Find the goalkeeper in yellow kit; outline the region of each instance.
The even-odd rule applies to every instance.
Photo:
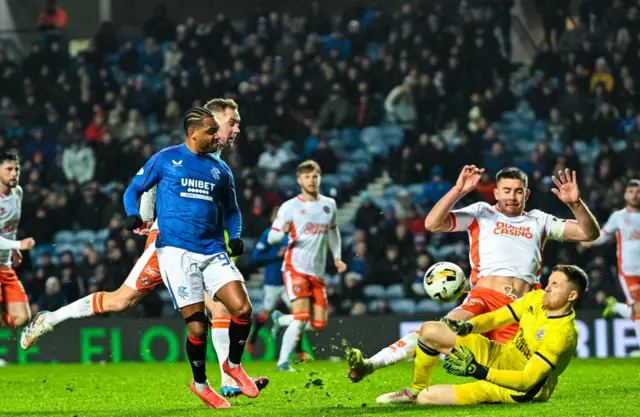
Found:
[[[441,322],[427,322],[421,328],[414,369],[414,381],[427,381],[425,385],[412,387],[420,392],[416,401],[422,405],[467,405],[485,403],[515,403],[547,401],[554,390],[559,376],[566,368],[573,357],[577,346],[577,331],[573,306],[577,299],[588,289],[588,277],[581,268],[571,265],[558,265],[553,270],[546,288],[528,293],[522,298],[493,312],[477,316],[467,322],[446,318]],[[457,385],[430,385],[431,375],[441,353],[446,355],[444,367],[447,372],[454,375],[475,377],[479,381]],[[521,323],[519,331],[514,339],[503,345],[487,339],[479,334],[517,322]]]

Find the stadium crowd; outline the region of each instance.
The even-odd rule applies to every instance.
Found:
[[[131,177],[155,151],[182,141],[181,112],[212,97],[234,98],[240,106],[243,134],[224,157],[235,172],[246,237],[256,238],[269,226],[272,210],[289,197],[276,186],[277,178],[306,156],[318,161],[327,175],[337,170],[336,150],[329,143],[331,133],[347,128],[362,129],[389,121],[403,128],[405,142],[388,159],[377,157],[375,163],[388,171],[396,188],[388,205],[364,193],[354,221],[355,232],[346,234],[343,242],[349,271],[342,277],[333,277],[328,289],[332,312],[340,314],[386,313],[393,305],[383,296],[372,301],[366,286],[399,287],[404,295],[416,299],[424,298],[420,283],[425,269],[436,260],[452,260],[469,272],[467,235],[432,235],[424,231],[423,216],[454,182],[461,165],[475,163],[488,170],[472,200],[492,201],[493,173],[515,161],[530,175],[531,198],[528,205],[564,217],[566,208],[550,193],[550,174],[564,165],[579,171],[582,194],[601,222],[620,205],[625,177],[637,176],[640,157],[640,103],[633,84],[639,83],[640,43],[637,9],[617,0],[609,14],[589,14],[589,21],[544,42],[534,60],[530,78],[518,92],[511,89],[508,40],[503,35],[500,10],[487,7],[471,10],[454,1],[417,7],[406,4],[393,13],[379,7],[368,10],[353,1],[337,19],[326,15],[317,1],[304,19],[256,9],[241,26],[220,14],[214,22],[172,22],[161,6],[143,27],[144,37],[121,39],[112,23],[104,22],[86,49],[72,57],[60,37],[34,43],[22,61],[13,60],[0,48],[0,151],[16,149],[21,157],[24,194],[20,232],[41,244],[53,242],[60,230],[101,231],[78,252],[46,250],[26,258],[18,271],[30,297],[33,311],[55,309],[89,292],[114,290],[121,284],[145,243],[123,229],[122,192]],[[583,305],[595,307],[617,291],[612,246],[588,250],[576,245],[548,245],[544,255],[547,266],[563,261],[587,266],[593,287]],[[544,130],[525,147],[510,134],[504,118],[529,111]],[[153,293],[141,303],[146,316],[161,316],[165,302]],[[440,135],[445,127],[459,126],[453,134]]]

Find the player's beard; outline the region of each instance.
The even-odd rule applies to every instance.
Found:
[[[525,208],[517,203],[509,201],[507,202],[503,201],[499,201],[498,206],[501,212],[506,215],[511,216],[517,216],[521,215]]]

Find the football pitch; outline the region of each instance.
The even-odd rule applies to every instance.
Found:
[[[249,375],[267,375],[272,382],[254,401],[244,397],[231,400],[232,408],[228,410],[209,410],[189,391],[190,369],[186,363],[161,364],[71,365],[64,364],[11,366],[0,368],[0,416],[202,416],[215,414],[233,416],[350,416],[354,415],[449,416],[533,416],[540,417],[563,416],[640,416],[640,359],[581,360],[575,359],[561,377],[557,388],[549,403],[512,405],[485,405],[469,407],[424,408],[413,405],[377,405],[374,399],[380,394],[401,388],[407,384],[411,375],[411,363],[405,363],[379,371],[358,384],[351,384],[346,377],[346,363],[314,361],[297,365],[298,373],[279,373],[274,370],[275,364],[266,362],[252,362],[245,365]],[[439,365],[433,379],[434,383],[459,383],[466,380],[447,375]],[[211,364],[209,368],[210,380],[217,389],[219,382],[218,367]]]

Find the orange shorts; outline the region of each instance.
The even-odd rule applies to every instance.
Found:
[[[284,271],[283,274],[283,279],[285,286],[285,290],[290,301],[293,301],[300,298],[313,298],[313,304],[325,308],[328,306],[324,279],[317,277],[300,273],[291,268]]]
[[[461,306],[459,308],[463,309],[472,313],[476,316],[494,311],[516,300],[504,294],[491,289],[480,287],[476,287],[471,290]],[[519,323],[515,323],[493,330],[484,334],[487,338],[503,344],[515,337],[519,329]]]
[[[640,276],[635,276],[619,275],[619,280],[623,291],[627,300],[627,303],[631,305],[637,302],[640,302]]]
[[[124,284],[131,288],[140,292],[146,292],[163,283],[159,267],[159,263],[155,246],[155,242],[159,231],[156,229],[149,232],[144,251],[130,272],[125,281]]]
[[[28,303],[28,297],[24,289],[15,272],[12,268],[2,268],[0,271],[0,304],[6,304],[18,302]]]

